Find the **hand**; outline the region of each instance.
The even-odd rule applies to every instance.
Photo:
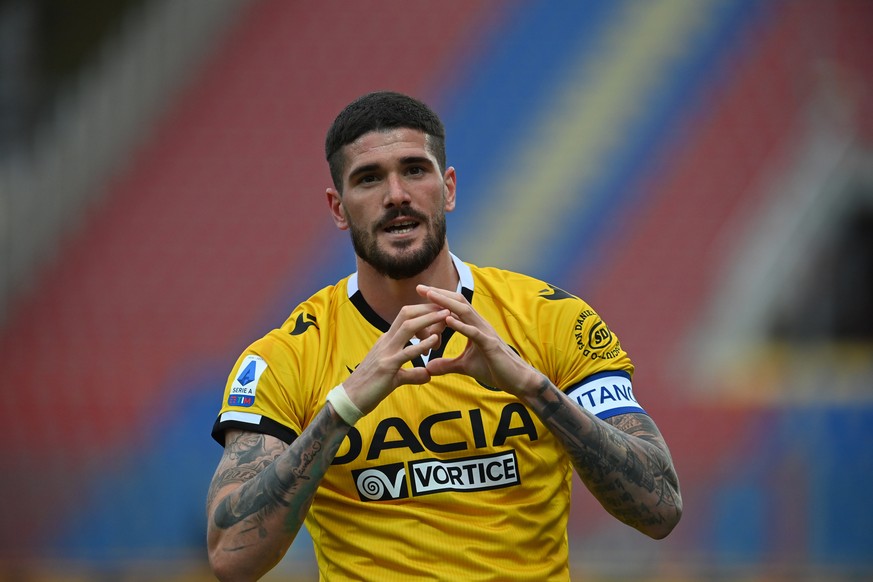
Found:
[[[444,319],[447,326],[466,337],[468,341],[463,353],[454,359],[441,358],[430,360],[425,368],[433,376],[455,373],[465,374],[490,387],[497,388],[520,397],[528,395],[542,385],[543,375],[523,360],[520,356],[507,345],[492,326],[476,311],[462,294],[424,285],[418,285],[417,290],[420,295],[436,305],[447,309],[451,313]]]
[[[367,355],[343,385],[350,399],[365,414],[371,411],[398,386],[406,384],[423,384],[430,381],[431,374],[425,367],[401,368],[405,363],[438,347],[441,340],[439,334],[431,331],[442,328],[450,311],[435,304],[418,304],[403,307],[387,332],[377,340]],[[414,345],[408,345],[410,340],[415,335],[422,340]]]

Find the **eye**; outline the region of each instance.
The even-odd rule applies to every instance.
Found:
[[[425,168],[421,166],[411,166],[407,169],[407,173],[412,176],[419,176],[424,174],[425,172]]]

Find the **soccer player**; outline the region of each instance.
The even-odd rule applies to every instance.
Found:
[[[655,539],[668,535],[681,517],[679,482],[667,447],[656,425],[636,400],[631,382],[633,365],[616,337],[585,301],[542,281],[509,271],[472,265],[451,254],[447,243],[445,214],[456,207],[456,171],[446,165],[444,126],[435,113],[418,100],[392,92],[377,92],[356,99],[340,113],[327,134],[325,149],[334,185],[326,191],[327,206],[338,229],[350,231],[357,271],[298,305],[284,324],[247,347],[232,369],[212,435],[225,447],[208,493],[208,550],[212,569],[221,580],[256,580],[276,565],[305,523],[313,539],[321,580],[569,580],[567,528],[573,469],[609,514]]]

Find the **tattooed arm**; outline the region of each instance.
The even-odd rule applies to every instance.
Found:
[[[349,429],[328,403],[316,416],[313,421],[290,446],[273,436],[237,430],[227,430],[225,437],[225,449],[210,486],[207,501],[208,526],[207,535],[210,565],[219,580],[256,580],[276,565],[290,546],[304,520],[320,482]]]
[[[586,486],[608,512],[621,521],[656,539],[666,537],[679,521],[682,511],[682,503],[678,480],[668,448],[655,423],[648,415],[637,413],[618,415],[603,421],[576,404],[543,376],[540,387],[528,397],[520,397],[541,419],[567,450],[577,473]]]
[[[207,539],[211,567],[220,580],[255,580],[275,566],[288,549],[303,522],[319,485],[350,428],[328,402],[290,446],[275,438],[257,433],[229,430],[225,436],[225,451],[211,483],[207,501],[208,524]],[[403,307],[388,331],[379,338],[367,356],[343,384],[348,397],[364,413],[370,412],[399,385],[427,383],[431,376],[422,368],[402,368],[405,363],[437,346],[440,338],[434,333],[413,346],[408,340],[443,319],[448,312],[434,305],[413,305]]]
[[[426,368],[434,375],[454,373],[467,374],[483,384],[510,392],[532,409],[565,447],[580,478],[607,511],[623,522],[654,538],[660,539],[669,534],[680,519],[682,507],[678,481],[668,449],[654,422],[645,414],[625,414],[603,421],[576,404],[541,373],[520,358],[499,336],[493,327],[458,293],[420,285],[417,292],[434,303],[450,310],[445,324],[469,339],[464,350],[457,358],[429,360]]]

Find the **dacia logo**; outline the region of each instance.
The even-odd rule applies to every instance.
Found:
[[[438,454],[452,453],[466,450],[503,447],[510,438],[526,438],[531,441],[538,440],[537,428],[528,409],[519,402],[510,402],[503,407],[496,426],[487,431],[481,409],[471,409],[465,414],[458,410],[435,413],[423,419],[415,431],[401,417],[386,417],[379,422],[371,436],[369,446],[364,450],[362,434],[357,427],[352,427],[347,434],[340,451],[332,461],[333,465],[348,464],[365,453],[367,461],[378,460],[383,451],[391,449],[407,449],[410,454],[419,454],[427,451]],[[453,441],[438,441],[434,435],[439,432],[437,428],[440,424],[457,429],[452,431],[466,436]]]

